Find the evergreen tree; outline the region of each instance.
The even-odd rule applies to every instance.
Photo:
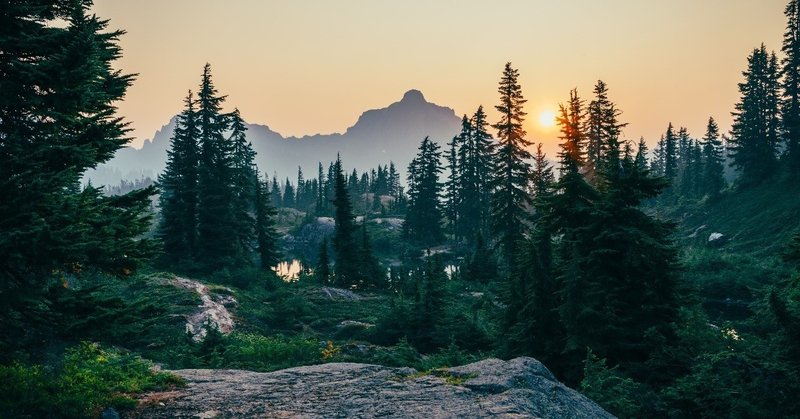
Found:
[[[510,266],[516,251],[517,242],[522,238],[527,215],[525,210],[531,201],[527,193],[528,182],[530,175],[530,164],[526,161],[532,157],[527,149],[532,143],[525,138],[526,133],[522,127],[526,113],[522,109],[526,101],[523,97],[521,88],[518,82],[518,70],[511,68],[511,63],[507,63],[499,84],[500,104],[495,107],[500,114],[500,121],[492,126],[498,131],[498,144],[494,157],[495,165],[491,187],[494,192],[491,204],[492,231],[501,244],[506,265]]]
[[[723,146],[719,133],[718,125],[713,118],[709,118],[706,133],[703,139],[702,145],[703,163],[702,193],[707,194],[710,198],[714,199],[719,196],[721,190],[726,186],[726,182],[724,178],[724,167]]]
[[[282,203],[283,198],[279,184],[276,175],[274,174],[272,179],[271,188],[271,196],[270,200],[277,209],[284,206]]]
[[[236,252],[241,259],[241,263],[246,263],[250,254],[254,250],[253,239],[256,235],[256,192],[258,177],[255,165],[255,152],[245,136],[247,128],[240,115],[239,110],[235,109],[230,118],[231,135],[229,140],[231,153],[231,182],[230,186],[232,194],[233,218],[237,247]]]
[[[205,64],[198,96],[198,125],[200,132],[200,142],[201,152],[199,168],[198,207],[198,257],[207,269],[218,269],[235,263],[238,256],[237,251],[236,223],[232,207],[233,198],[230,186],[232,178],[230,146],[223,134],[229,128],[228,119],[220,110],[226,96],[219,96],[212,80],[210,64]]]
[[[679,154],[678,156],[678,141],[672,123],[669,123],[666,133],[664,135],[663,158],[663,176],[671,182],[677,177],[679,168],[678,165]]]
[[[783,77],[782,90],[781,113],[782,131],[786,152],[786,158],[790,172],[796,175],[800,173],[800,3],[796,0],[789,0],[784,13],[787,19],[787,24],[782,49],[785,55],[782,61],[782,73]]]
[[[587,109],[585,133],[587,138],[586,145],[586,162],[584,170],[586,176],[591,182],[595,177],[595,173],[599,170],[610,141],[616,141],[625,125],[620,123],[618,119],[621,113],[609,99],[607,86],[602,80],[598,80],[593,91],[595,97],[590,103]]]
[[[37,338],[33,324],[53,302],[41,298],[43,291],[55,282],[60,286],[65,275],[76,275],[83,270],[101,270],[120,275],[128,273],[154,252],[154,241],[141,237],[150,227],[149,200],[155,189],[150,187],[119,196],[104,196],[97,187],[75,188],[85,171],[107,161],[128,141],[126,123],[116,115],[115,103],[122,99],[134,76],[115,70],[121,51],[118,41],[123,31],[106,31],[109,22],[87,14],[92,2],[75,0],[69,2],[25,1],[3,2],[0,14],[0,132],[0,228],[0,318],[3,330],[0,340],[0,359],[12,353],[8,346],[22,344],[21,338]]]
[[[338,155],[334,167],[332,179],[334,188],[334,198],[333,203],[335,210],[334,214],[335,226],[334,234],[332,243],[335,254],[335,285],[344,287],[357,286],[361,280],[359,264],[360,260],[357,243],[355,237],[356,228],[354,221],[352,206],[342,166],[341,160]]]
[[[445,197],[444,212],[448,222],[448,229],[454,240],[458,242],[461,232],[461,227],[459,219],[464,190],[462,183],[462,178],[468,175],[460,173],[460,166],[458,156],[459,152],[463,152],[467,146],[468,139],[471,135],[471,125],[465,114],[462,119],[462,130],[460,134],[454,137],[448,145],[450,150],[446,155],[448,177],[445,183]]]
[[[441,242],[444,238],[441,226],[442,213],[439,198],[442,186],[438,178],[442,170],[441,161],[441,152],[438,144],[425,137],[420,145],[418,153],[409,165],[408,183],[409,187],[409,200],[407,214],[403,227],[405,236],[411,240],[428,245]]]
[[[326,284],[330,282],[331,277],[329,256],[328,255],[328,240],[327,236],[324,236],[319,248],[318,259],[317,266],[315,271],[317,280],[321,283]]]
[[[390,161],[388,172],[388,194],[394,198],[397,199],[398,194],[400,186],[400,175],[396,168],[394,162]]]
[[[738,85],[741,97],[732,114],[734,118],[729,145],[729,149],[733,158],[733,164],[741,173],[739,184],[746,186],[761,182],[773,173],[776,165],[776,148],[778,140],[778,127],[777,88],[777,59],[774,54],[768,54],[764,45],[754,50],[748,58],[748,68],[743,73],[746,80]]]
[[[298,165],[297,185],[297,189],[295,195],[295,207],[299,210],[306,210],[306,197],[305,195],[307,187],[303,175],[302,168]]]
[[[637,152],[635,158],[635,163],[638,169],[643,171],[648,168],[647,161],[647,157],[648,149],[645,141],[643,137],[641,137],[638,143],[637,148]]]
[[[167,260],[178,263],[192,260],[196,251],[197,233],[198,143],[198,133],[196,122],[195,102],[190,91],[184,101],[186,107],[178,117],[168,153],[165,171],[159,177],[159,184],[161,191],[159,198],[160,216],[158,235],[162,242],[165,255]]]
[[[650,163],[650,170],[653,175],[665,177],[665,170],[666,144],[664,135],[662,135],[657,144],[657,146],[654,150],[653,157]]]
[[[327,200],[326,191],[326,184],[327,184],[323,170],[323,166],[320,161],[318,164],[318,170],[317,183],[318,187],[317,192],[315,207],[315,212],[317,216],[321,216],[325,213]]]
[[[282,202],[284,207],[289,208],[296,208],[295,195],[295,189],[288,177],[287,176],[284,186],[284,190]]]
[[[256,233],[256,238],[261,269],[270,269],[278,264],[280,256],[279,250],[277,245],[279,236],[275,228],[275,223],[274,219],[276,212],[275,208],[270,204],[269,182],[265,179],[262,182],[257,176],[256,181],[255,209],[256,213],[255,227]]]

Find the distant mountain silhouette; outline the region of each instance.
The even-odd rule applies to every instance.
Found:
[[[385,108],[366,111],[358,118],[357,122],[342,134],[338,133],[285,138],[265,125],[248,124],[247,136],[257,153],[256,161],[259,169],[270,177],[277,172],[279,179],[296,179],[298,165],[302,167],[306,179],[316,177],[317,163],[321,161],[325,166],[340,153],[347,169],[355,168],[361,171],[393,161],[405,176],[406,168],[415,154],[420,141],[427,136],[443,145],[460,131],[460,120],[451,109],[428,102],[419,90],[408,90],[400,101],[393,103]],[[107,163],[88,173],[86,177],[95,185],[116,184],[122,179],[132,179],[144,176],[154,177],[164,169],[167,151],[175,125],[174,116],[169,123],[156,132],[152,140],[145,141],[141,149],[127,147],[118,151],[114,158]]]

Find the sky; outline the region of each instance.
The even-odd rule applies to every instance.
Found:
[[[653,145],[669,122],[687,127],[692,135],[700,138],[710,115],[727,131],[748,54],[762,43],[779,53],[785,23],[783,12],[786,0],[488,0],[247,0],[225,1],[195,0],[96,0],[92,12],[110,21],[110,28],[127,30],[120,42],[124,56],[114,65],[138,76],[118,110],[130,122],[136,148],[181,109],[184,95],[198,86],[203,65],[209,61],[217,89],[228,96],[226,110],[238,107],[246,121],[266,125],[285,136],[346,131],[364,110],[386,107],[412,88],[421,90],[430,102],[453,108],[459,116],[483,105],[491,122],[496,121],[497,85],[506,61],[519,70],[528,116],[525,126],[531,140],[544,143],[552,153],[557,142],[557,128],[539,122],[543,113],[554,112],[574,87],[587,102],[598,78],[608,83],[611,98],[623,112],[622,120],[629,124],[623,135],[634,142],[642,135]]]

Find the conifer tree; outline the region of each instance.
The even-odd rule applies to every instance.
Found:
[[[231,175],[230,186],[232,198],[233,223],[237,240],[237,247],[236,251],[243,264],[249,259],[249,255],[254,250],[253,239],[255,235],[256,211],[256,192],[258,177],[255,165],[255,158],[256,154],[246,137],[247,128],[237,108],[230,116],[230,124],[231,134],[229,140]]]
[[[587,137],[586,146],[586,162],[584,170],[586,176],[591,182],[595,177],[595,173],[599,170],[610,141],[616,141],[622,129],[626,124],[619,123],[618,119],[621,113],[609,99],[607,85],[602,80],[598,80],[593,91],[595,98],[588,104],[584,131]]]
[[[332,243],[335,254],[335,285],[344,287],[357,286],[361,279],[359,271],[359,258],[357,242],[355,238],[356,227],[354,221],[352,206],[342,166],[341,159],[337,156],[332,178],[334,194],[333,204],[335,209],[334,216],[335,226]]]
[[[135,77],[116,70],[121,52],[118,42],[124,31],[107,31],[108,22],[88,14],[91,1],[39,2],[3,2],[0,21],[0,170],[0,264],[0,321],[3,331],[0,341],[0,359],[11,353],[7,344],[18,345],[23,337],[36,335],[29,325],[53,303],[41,298],[42,292],[64,275],[78,274],[80,270],[100,270],[120,275],[128,273],[154,252],[154,241],[141,237],[150,226],[149,197],[156,191],[150,187],[123,195],[105,197],[95,186],[74,190],[86,170],[107,161],[128,141],[126,123],[116,115],[115,103],[122,98]]]
[[[327,196],[326,195],[326,184],[327,184],[323,170],[323,166],[320,161],[318,164],[318,171],[317,182],[318,186],[315,207],[315,212],[318,217],[324,214],[326,209]]]
[[[787,20],[782,49],[785,55],[782,61],[782,73],[783,77],[781,105],[780,109],[781,113],[782,133],[786,151],[785,154],[789,172],[795,175],[800,174],[800,3],[796,0],[789,0],[784,12]]]
[[[315,272],[317,280],[321,283],[326,284],[330,282],[331,277],[329,256],[328,255],[328,239],[326,235],[322,241],[320,245],[318,255],[318,259]]]
[[[745,81],[739,84],[741,99],[737,104],[733,113],[734,120],[729,141],[729,149],[733,158],[733,164],[741,173],[738,183],[745,186],[759,183],[772,174],[776,166],[776,150],[779,126],[777,81],[777,59],[774,53],[770,55],[763,44],[748,56],[748,68],[743,73]]]
[[[220,110],[226,96],[219,96],[212,80],[210,64],[205,64],[198,96],[198,125],[200,132],[200,144],[201,152],[199,168],[198,205],[198,257],[207,269],[215,269],[235,263],[237,256],[237,239],[232,204],[233,198],[230,186],[232,178],[230,146],[223,135],[229,127],[228,118]]]
[[[284,186],[284,190],[282,202],[284,207],[289,208],[296,208],[295,195],[295,189],[288,177],[287,176]]]
[[[262,269],[270,269],[278,264],[280,256],[277,244],[279,236],[275,228],[275,223],[274,219],[276,212],[275,208],[269,202],[270,195],[269,190],[269,183],[266,178],[262,181],[257,174],[256,185],[255,206],[256,214],[255,227],[260,265]]]
[[[469,169],[465,165],[464,159],[459,160],[459,154],[464,153],[468,146],[469,138],[471,135],[471,125],[465,114],[462,119],[462,130],[460,134],[454,137],[448,145],[449,149],[446,157],[448,177],[445,183],[445,197],[444,212],[448,222],[448,229],[454,240],[458,241],[461,237],[461,224],[458,222],[462,211],[462,199],[468,199],[462,195],[466,192],[462,181],[470,174],[462,173],[464,169]]]
[[[498,133],[497,137],[498,143],[494,157],[495,166],[491,185],[493,192],[491,210],[492,231],[502,247],[505,264],[510,267],[516,251],[517,242],[523,237],[524,226],[527,217],[526,208],[531,202],[527,189],[530,172],[530,164],[526,161],[532,157],[527,149],[532,143],[525,138],[526,134],[522,126],[526,113],[522,110],[525,102],[518,80],[518,70],[512,68],[510,63],[506,63],[499,85],[500,104],[495,107],[500,114],[500,120],[492,126]]]
[[[706,133],[703,139],[702,145],[703,163],[704,173],[703,171],[702,193],[708,195],[713,199],[717,197],[722,189],[726,186],[726,182],[724,178],[724,167],[723,146],[719,133],[718,125],[713,118],[709,118]]]
[[[160,216],[158,235],[162,242],[165,255],[168,260],[179,263],[192,260],[196,251],[197,227],[198,149],[198,132],[196,122],[195,102],[191,90],[184,101],[186,107],[178,117],[168,153],[165,171],[159,177],[159,184],[161,191],[159,196]]]
[[[425,137],[421,142],[418,153],[409,165],[408,183],[409,187],[409,200],[407,214],[403,227],[404,233],[407,238],[413,241],[428,245],[439,243],[445,238],[441,226],[442,213],[440,199],[442,185],[439,181],[439,175],[443,169],[441,163],[441,152],[438,144]]]
[[[671,182],[677,177],[679,168],[678,165],[679,154],[678,156],[678,140],[671,122],[670,121],[666,132],[664,135],[663,158],[663,176]]]
[[[647,157],[648,149],[645,141],[643,137],[641,137],[638,143],[637,148],[637,152],[635,156],[635,163],[638,169],[643,171],[647,170],[648,166],[647,161]]]
[[[271,184],[270,200],[273,205],[277,208],[284,207],[283,202],[282,204],[283,196],[280,186],[277,179],[277,175],[274,173]]]

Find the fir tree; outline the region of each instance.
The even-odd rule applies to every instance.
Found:
[[[359,271],[359,255],[357,243],[354,236],[356,231],[352,207],[342,166],[341,159],[337,156],[332,178],[334,189],[334,198],[333,203],[335,210],[334,214],[335,228],[332,242],[335,255],[335,284],[344,287],[357,286],[361,279]]]
[[[282,202],[284,207],[289,208],[296,208],[295,195],[295,189],[288,177],[287,176],[284,186],[284,190]]]
[[[275,208],[269,203],[269,183],[265,178],[262,182],[257,176],[255,203],[256,217],[255,224],[256,236],[260,265],[262,269],[270,269],[278,264],[280,256],[277,244],[278,242],[278,234],[275,228],[275,223],[274,218],[276,213]]]
[[[246,137],[247,128],[237,108],[230,116],[230,125],[231,133],[229,141],[231,154],[230,159],[231,180],[230,184],[232,199],[233,222],[238,247],[235,251],[241,259],[242,264],[246,262],[254,249],[253,245],[255,233],[256,213],[256,192],[258,177],[254,161],[256,154]]]
[[[782,49],[785,55],[782,61],[782,73],[783,77],[782,90],[781,113],[782,131],[786,152],[786,158],[790,172],[795,175],[800,174],[800,3],[796,0],[790,0],[785,9],[785,14],[787,22]]]
[[[277,208],[283,207],[284,206],[282,202],[283,198],[280,186],[277,179],[277,175],[275,173],[272,179],[271,186],[270,199],[273,205]]]
[[[121,52],[118,42],[123,31],[106,31],[109,22],[87,14],[91,7],[91,1],[49,2],[3,2],[0,30],[0,178],[0,263],[0,322],[3,332],[0,342],[0,359],[12,353],[8,346],[23,343],[20,339],[37,336],[31,322],[36,322],[52,303],[40,297],[48,285],[82,270],[100,270],[120,275],[127,274],[154,253],[154,241],[141,237],[150,227],[149,200],[155,189],[150,187],[123,195],[105,197],[95,186],[74,190],[86,170],[107,161],[128,141],[126,123],[116,115],[115,103],[122,99],[134,76],[116,70]]]
[[[527,149],[532,143],[525,138],[526,133],[522,127],[526,113],[522,109],[526,101],[523,97],[521,88],[518,82],[518,70],[511,68],[511,63],[507,63],[499,84],[500,104],[495,107],[500,114],[500,121],[491,126],[498,131],[498,144],[494,157],[495,166],[491,185],[493,192],[491,207],[492,230],[502,247],[505,263],[509,267],[516,252],[516,244],[522,237],[527,216],[526,209],[531,201],[527,193],[528,182],[530,175],[530,164],[526,161],[532,157]]]
[[[675,179],[678,173],[678,162],[679,158],[678,151],[678,140],[673,127],[672,123],[669,123],[666,133],[664,134],[663,157],[662,156],[663,164],[663,176],[671,182]]]
[[[468,175],[460,172],[464,163],[462,157],[460,165],[459,163],[458,154],[465,150],[471,134],[471,125],[465,114],[462,119],[462,130],[460,134],[454,137],[448,145],[449,149],[446,157],[448,177],[445,183],[445,197],[444,212],[448,222],[448,229],[454,240],[458,241],[461,234],[461,226],[459,223],[462,202],[464,190],[462,182],[463,178]]]
[[[733,164],[741,173],[739,184],[745,186],[759,183],[772,174],[776,166],[776,149],[778,138],[777,77],[777,59],[774,54],[770,55],[763,44],[760,48],[754,50],[748,58],[748,68],[743,73],[745,81],[739,84],[741,98],[732,114],[734,118],[729,145],[729,149],[733,158]]]
[[[224,132],[229,128],[228,119],[220,110],[226,96],[219,96],[212,80],[210,64],[205,64],[198,96],[198,125],[200,132],[200,142],[201,152],[199,168],[198,207],[198,257],[208,270],[218,269],[235,263],[238,256],[236,230],[232,204],[233,198],[230,186],[232,177],[230,160],[231,154],[229,145],[224,136]]]
[[[637,148],[637,152],[635,156],[635,163],[638,169],[643,171],[648,168],[647,161],[647,157],[648,149],[645,141],[643,137],[641,137],[638,143]]]
[[[315,272],[317,280],[321,283],[325,284],[329,283],[331,279],[330,264],[328,253],[328,239],[326,235],[322,241],[320,245],[318,255],[316,268]]]
[[[409,201],[407,215],[403,227],[405,236],[411,240],[428,245],[441,242],[444,238],[441,226],[442,213],[440,199],[442,185],[439,181],[439,175],[442,171],[441,160],[441,152],[438,144],[425,137],[420,145],[418,153],[409,166],[408,182],[409,186]]]
[[[174,133],[172,137],[165,170],[159,177],[159,184],[161,192],[159,196],[160,216],[158,235],[162,241],[166,260],[179,263],[193,260],[196,249],[197,235],[198,143],[198,133],[196,122],[195,102],[190,91],[184,101],[186,106],[183,112],[178,116]]]
[[[724,178],[724,167],[723,146],[719,133],[718,125],[713,118],[709,118],[705,135],[702,144],[703,164],[702,193],[707,194],[710,198],[714,199],[719,196],[720,192],[726,186],[726,182]]]
[[[609,99],[607,86],[602,80],[598,80],[593,91],[595,96],[587,108],[585,133],[587,138],[586,145],[586,162],[584,170],[586,176],[591,182],[595,178],[595,174],[599,169],[610,142],[617,141],[621,131],[626,124],[619,123],[618,119],[621,113]]]

